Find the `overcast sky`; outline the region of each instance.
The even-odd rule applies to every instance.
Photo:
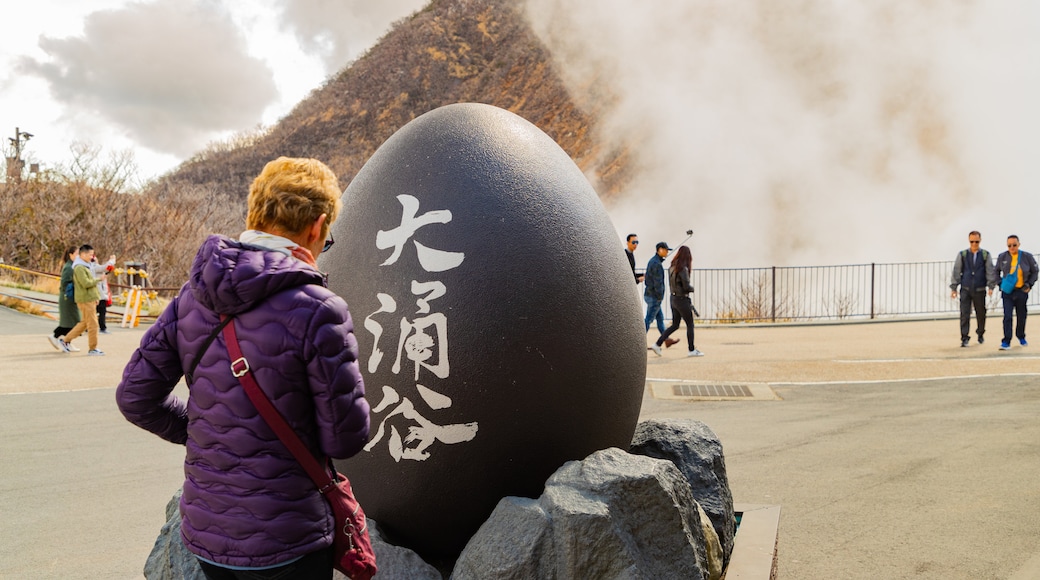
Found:
[[[24,158],[50,168],[67,161],[73,141],[89,142],[110,153],[131,149],[144,179],[171,169],[210,142],[276,122],[312,90],[367,49],[397,21],[425,5],[425,0],[260,0],[245,2],[226,0],[160,0],[141,2],[118,0],[35,0],[23,3],[0,19],[0,133],[7,148],[16,128],[34,135],[24,146]]]

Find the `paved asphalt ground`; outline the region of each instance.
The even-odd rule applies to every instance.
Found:
[[[641,411],[644,418],[690,417],[708,424],[722,439],[733,496],[738,503],[781,505],[778,577],[784,580],[879,579],[1040,579],[1040,332],[1034,346],[998,352],[1000,318],[992,319],[988,343],[960,349],[956,320],[803,326],[697,328],[697,345],[707,357],[687,360],[684,342],[658,358],[648,352],[648,386]],[[181,483],[183,450],[127,424],[114,406],[114,388],[144,329],[114,329],[99,340],[106,357],[91,357],[56,353],[45,339],[54,321],[0,309],[0,578],[137,578],[164,519],[164,505]],[[728,401],[696,401],[656,398],[649,387],[700,384],[752,385],[777,397]]]

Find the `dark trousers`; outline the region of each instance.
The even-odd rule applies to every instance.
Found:
[[[66,335],[71,331],[73,327],[63,327],[59,326],[54,329],[53,334],[54,338],[59,338]]]
[[[671,324],[664,332],[656,342],[658,346],[662,345],[669,336],[679,328],[681,320],[686,323],[686,332],[689,349],[691,351],[695,350],[694,341],[694,324],[691,299],[687,296],[681,298],[672,294],[670,304],[671,302],[672,317]]]
[[[985,288],[975,289],[966,289],[962,287],[960,291],[960,322],[961,338],[963,342],[969,340],[970,319],[971,311],[973,306],[975,312],[977,324],[977,334],[979,338],[983,337],[985,331],[986,313],[986,292]]]
[[[210,564],[200,560],[199,563],[207,579],[212,580],[275,580],[304,579],[331,580],[333,576],[333,548],[329,547],[306,555],[299,559],[283,566],[261,570],[234,570]]]
[[[104,296],[98,302],[97,310],[99,325],[99,330],[106,331],[107,301]]]
[[[1025,339],[1026,335],[1025,333],[1027,313],[1027,306],[1028,294],[1020,289],[1016,289],[1010,294],[1002,293],[1004,316],[1003,320],[1004,342],[1010,344],[1012,327],[1011,325],[1013,311],[1017,321],[1015,332],[1015,336],[1020,339]]]

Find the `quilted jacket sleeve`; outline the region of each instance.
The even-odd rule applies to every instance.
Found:
[[[316,311],[307,334],[309,343],[305,351],[318,428],[319,445],[326,455],[339,459],[350,457],[360,451],[367,442],[369,429],[369,406],[364,397],[364,387],[358,362],[358,346],[353,331],[353,323],[346,305],[340,297],[333,295],[326,299]]]
[[[184,401],[172,395],[172,391],[183,375],[176,344],[176,309],[179,300],[175,299],[143,337],[140,346],[134,353],[124,370],[123,377],[116,391],[117,405],[124,416],[132,423],[170,442],[184,444],[187,438],[187,409]]]

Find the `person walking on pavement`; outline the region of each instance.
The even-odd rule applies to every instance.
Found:
[[[100,298],[96,279],[93,272],[92,261],[96,253],[91,245],[85,244],[79,247],[79,255],[73,264],[74,298],[81,315],[81,320],[66,336],[60,339],[65,343],[66,347],[86,330],[88,337],[88,356],[104,356],[104,352],[98,349],[98,335],[97,304]]]
[[[103,264],[98,263],[96,256],[91,264],[94,276],[97,280],[99,295],[97,310],[99,329],[99,334],[110,334],[107,328],[107,307],[111,305],[111,294],[107,279],[107,275],[114,270],[116,255],[111,255],[108,261]]]
[[[704,357],[704,353],[695,348],[694,337],[694,316],[690,294],[694,292],[690,279],[692,268],[692,255],[689,248],[684,245],[679,247],[672,261],[669,273],[669,284],[671,295],[670,303],[672,312],[671,324],[651,348],[658,356],[662,355],[661,346],[669,340],[669,336],[679,328],[681,322],[686,322],[686,335],[688,346],[688,357]]]
[[[658,330],[662,335],[665,330],[662,307],[666,285],[663,265],[663,261],[670,251],[666,242],[659,242],[656,246],[656,253],[649,261],[646,268],[644,278],[645,285],[644,292],[644,300],[647,306],[645,321],[645,327],[648,332],[652,321],[656,320]]]
[[[72,345],[66,345],[61,338],[68,334],[81,320],[80,314],[74,299],[73,263],[78,254],[78,247],[72,246],[67,249],[65,253],[66,260],[62,268],[60,276],[58,301],[59,323],[48,340],[55,349],[62,353],[80,350]]]
[[[1010,235],[1007,240],[1008,251],[1002,253],[997,257],[996,269],[999,275],[1004,314],[1003,323],[1003,339],[999,350],[1009,350],[1012,336],[1012,313],[1014,312],[1016,319],[1015,335],[1023,347],[1028,345],[1025,330],[1026,326],[1028,293],[1037,281],[1038,273],[1037,263],[1033,255],[1020,249],[1020,242],[1017,235]]]
[[[973,305],[976,314],[977,338],[979,345],[984,343],[986,316],[986,295],[992,296],[993,290],[997,283],[996,271],[989,252],[980,248],[981,234],[977,231],[971,231],[968,236],[969,248],[959,252],[954,262],[950,285],[952,298],[957,298],[959,285],[960,289],[960,322],[961,348],[969,345],[970,316]]]
[[[639,243],[638,236],[633,233],[627,235],[625,252],[636,284],[638,284],[643,281],[643,275],[635,272],[635,259],[634,252],[637,248]]]

